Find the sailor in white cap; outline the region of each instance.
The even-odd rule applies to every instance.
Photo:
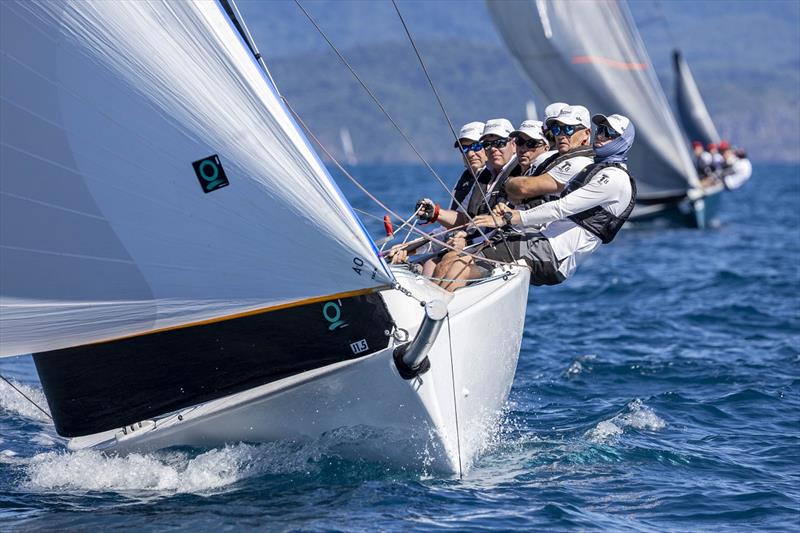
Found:
[[[544,123],[537,120],[526,120],[515,130],[511,132],[510,137],[514,138],[516,142],[517,166],[511,173],[514,176],[529,176],[543,160],[558,152],[555,150],[550,150],[548,142],[544,135],[543,130]]]
[[[559,150],[542,161],[526,176],[511,178],[505,185],[506,196],[515,205],[531,207],[543,202],[547,195],[559,194],[574,175],[592,162],[593,152],[590,144],[591,136],[589,111],[585,107],[576,105],[563,107],[557,116],[546,119],[545,126],[555,137]]]
[[[420,219],[427,223],[437,222],[447,228],[465,224],[469,219],[458,209],[460,205],[466,207],[467,196],[474,190],[477,178],[482,175],[489,176],[485,172],[487,158],[483,145],[480,141],[486,124],[477,120],[466,124],[460,128],[458,141],[454,142],[454,147],[460,151],[465,168],[453,191],[453,198],[449,209],[443,209],[429,198],[422,198],[417,202],[416,209]],[[414,252],[418,248],[409,248],[402,245],[395,245],[388,254],[393,264],[405,263],[409,254]]]
[[[459,132],[459,138],[455,145],[457,149],[461,150],[466,168],[460,177],[453,191],[454,198],[451,203],[450,210],[456,210],[460,204],[464,202],[474,185],[476,179],[485,168],[487,159],[485,151],[480,141],[486,123],[476,121],[464,125]]]
[[[465,224],[473,217],[481,213],[489,213],[496,204],[496,193],[501,190],[501,186],[516,163],[514,140],[508,137],[514,128],[507,119],[492,119],[486,122],[479,138],[486,160],[485,168],[480,172],[470,189],[471,193],[469,197],[464,196],[459,200],[463,209],[453,202],[449,210],[443,209],[428,198],[419,199],[416,208],[420,220],[426,223],[437,222],[448,228]],[[461,194],[461,187],[457,186],[455,191]]]
[[[544,121],[546,122],[548,119],[553,118],[558,116],[562,109],[568,106],[568,104],[563,102],[554,102],[545,107],[544,112]],[[550,143],[551,147],[555,149],[555,140],[552,134],[545,128],[545,136]]]
[[[598,114],[591,118],[596,127],[594,142],[595,156],[593,163],[587,166],[570,181],[557,200],[547,202],[526,211],[513,210],[502,204],[497,206],[494,216],[480,216],[475,218],[475,224],[490,227],[498,226],[497,219],[501,217],[524,232],[523,236],[513,241],[516,248],[513,258],[502,247],[486,248],[481,254],[488,258],[505,261],[523,259],[531,269],[531,283],[535,285],[550,285],[560,283],[573,274],[579,264],[602,244],[610,243],[628,218],[635,204],[636,188],[634,179],[628,172],[626,162],[635,137],[635,125],[626,117],[618,114],[606,115]],[[461,277],[475,279],[486,275],[492,266],[476,264],[471,257],[465,261],[468,265]],[[464,280],[446,286],[450,291],[464,285]]]

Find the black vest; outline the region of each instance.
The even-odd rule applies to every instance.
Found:
[[[450,210],[454,210],[458,209],[459,205],[463,203],[471,190],[475,182],[475,177],[472,172],[471,168],[466,168],[459,179],[453,190],[453,195],[455,199],[451,202]]]
[[[580,147],[569,151],[564,154],[556,153],[551,155],[536,167],[533,171],[528,174],[531,176],[538,176],[546,173],[565,161],[574,157],[583,156],[593,158],[594,154],[592,147]],[[527,198],[520,202],[515,204],[515,208],[521,210],[527,210],[547,202],[559,198],[555,195],[542,195],[535,197]]]
[[[587,166],[571,180],[561,194],[562,198],[589,183],[592,177],[602,170],[609,167],[615,167],[624,171],[629,178],[631,187],[631,198],[629,204],[623,212],[617,216],[600,206],[596,206],[571,216],[568,218],[599,238],[605,244],[610,243],[614,238],[630,215],[634,207],[637,194],[637,190],[634,178],[624,166],[618,163],[595,163]]]
[[[470,173],[469,179],[473,181],[472,193],[465,208],[470,217],[474,217],[482,214],[486,214],[499,202],[505,202],[505,191],[504,184],[511,174],[513,170],[500,177],[494,187],[491,193],[487,194],[488,187],[494,178],[487,166],[477,177],[477,181],[474,181]],[[459,199],[463,204],[463,200]]]

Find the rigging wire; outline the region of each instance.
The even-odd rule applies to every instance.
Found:
[[[10,381],[1,374],[0,375],[0,379],[6,383],[27,400],[40,411],[44,414],[51,420],[54,420],[51,414],[45,410],[21,390],[17,387]]]
[[[429,84],[448,125],[457,145],[460,145],[459,138],[450,119],[439,94],[434,84],[423,59],[395,0],[391,0],[397,14]],[[463,150],[459,150],[466,165],[470,171],[475,182],[477,182],[477,176],[474,170],[469,164],[466,154]],[[481,195],[485,206],[493,220],[499,221],[488,202],[487,195]],[[507,241],[505,232],[500,232],[501,237],[510,257],[514,257]]]
[[[450,188],[432,167],[417,149],[411,140],[388,112],[378,98],[369,88],[342,54],[329,38],[316,21],[298,0],[293,0],[296,4],[332,49],[337,56],[348,69],[358,82],[403,138],[424,165],[448,194],[458,207],[460,207],[471,222],[473,222],[473,217],[471,217],[464,206],[455,196]],[[481,228],[476,226],[476,230],[488,241],[486,234]]]

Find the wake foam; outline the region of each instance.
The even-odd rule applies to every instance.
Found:
[[[626,411],[615,416],[608,420],[599,422],[595,427],[585,433],[584,437],[593,442],[598,443],[605,443],[618,437],[624,433],[626,428],[632,428],[638,430],[644,430],[657,431],[666,427],[666,422],[656,415],[654,411],[643,403],[639,398],[626,405]]]
[[[256,444],[238,443],[201,452],[197,450],[163,450],[150,453],[132,453],[124,456],[105,454],[96,450],[65,451],[53,451],[37,454],[31,458],[7,457],[5,461],[19,466],[23,471],[25,480],[22,484],[30,490],[89,491],[108,491],[124,493],[148,492],[161,494],[218,492],[246,479],[266,475],[321,475],[328,465],[350,455],[364,457],[371,442],[383,449],[387,448],[386,439],[393,435],[377,434],[371,428],[343,428],[309,441],[284,441]],[[419,467],[424,463],[424,457],[420,457]]]
[[[253,476],[308,471],[310,461],[317,455],[316,450],[302,447],[290,451],[287,444],[273,443],[260,445],[238,444],[215,449],[196,455],[186,452],[170,451],[147,454],[131,454],[124,456],[107,455],[92,450],[48,452],[31,457],[25,468],[28,488],[35,490],[77,490],[126,492],[131,491],[145,491],[175,493],[201,493],[223,488]]]
[[[50,419],[36,407],[4,381],[0,380],[0,409],[15,415],[41,422],[50,422]],[[22,384],[11,380],[15,386],[43,409],[49,413],[47,401],[41,388]]]

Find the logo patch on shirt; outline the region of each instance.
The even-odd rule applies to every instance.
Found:
[[[569,171],[571,167],[571,164],[568,160],[561,165],[561,170],[565,172]]]

